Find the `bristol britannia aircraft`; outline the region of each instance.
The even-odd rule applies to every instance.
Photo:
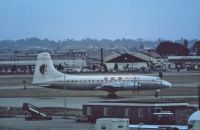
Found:
[[[52,61],[49,53],[40,53],[37,58],[35,70],[32,84],[39,86],[44,87],[59,89],[63,89],[84,90],[96,90],[94,89],[106,91],[108,92],[108,97],[116,97],[115,91],[126,90],[155,90],[164,88],[168,88],[172,86],[172,84],[164,80],[163,80],[159,77],[153,76],[135,75],[131,74],[121,75],[117,74],[113,75],[94,75],[96,74],[88,75],[90,74],[82,75],[77,75],[65,74],[60,72],[56,70]]]

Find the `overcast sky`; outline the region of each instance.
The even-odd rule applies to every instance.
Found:
[[[193,39],[200,39],[200,0],[0,0],[0,40],[7,39],[11,39],[15,40],[23,38],[33,37],[54,39],[54,40],[71,38],[79,40],[83,38],[108,39],[116,39],[127,38],[134,39],[141,38],[149,40],[155,40],[159,38],[173,40],[182,38]]]

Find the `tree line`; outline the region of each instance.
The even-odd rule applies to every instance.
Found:
[[[91,49],[95,47],[102,48],[110,48],[118,46],[119,49],[122,46],[132,51],[139,49],[144,48],[144,46],[152,47],[153,46],[157,46],[156,51],[162,56],[174,55],[178,56],[189,55],[190,52],[193,52],[200,56],[200,41],[196,40],[193,45],[192,48],[188,48],[188,45],[190,41],[185,40],[181,40],[184,42],[180,43],[171,41],[164,41],[160,40],[154,41],[147,41],[140,39],[135,40],[131,39],[124,39],[126,38],[113,40],[105,39],[98,40],[96,39],[87,38],[80,40],[76,40],[72,39],[60,40],[55,41],[55,40],[44,39],[40,39],[36,37],[32,37],[34,38],[29,38],[17,40],[4,40],[0,41],[0,46],[1,46],[0,50],[12,49],[16,50],[25,49],[33,47],[44,47],[50,49],[62,50],[63,49]]]
[[[86,38],[79,40],[72,39],[58,40],[41,39],[36,37],[31,37],[33,38],[29,38],[17,40],[4,40],[0,41],[0,46],[4,47],[5,48],[12,48],[19,49],[23,47],[24,48],[37,47],[54,48],[58,48],[56,49],[63,48],[82,49],[87,49],[88,47],[92,48],[93,47],[106,48],[111,47],[115,47],[116,45],[121,46],[119,45],[126,47],[126,48],[130,48],[134,46],[137,47],[138,47],[141,45],[156,46],[154,45],[159,43],[156,41],[147,41],[140,39],[135,40],[131,39],[127,39],[125,38],[112,40],[108,39],[104,39],[98,40],[96,39]]]

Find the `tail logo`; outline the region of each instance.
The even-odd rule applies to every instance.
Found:
[[[43,73],[47,71],[46,70],[47,65],[43,64],[42,64],[39,69],[41,74],[45,74]]]

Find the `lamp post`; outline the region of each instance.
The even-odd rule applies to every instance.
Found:
[[[65,110],[64,115],[64,119],[67,119],[67,114],[66,116],[67,111],[66,104],[66,86],[65,73],[64,74],[64,104]]]
[[[200,85],[198,85],[198,101],[199,111],[200,109]]]

